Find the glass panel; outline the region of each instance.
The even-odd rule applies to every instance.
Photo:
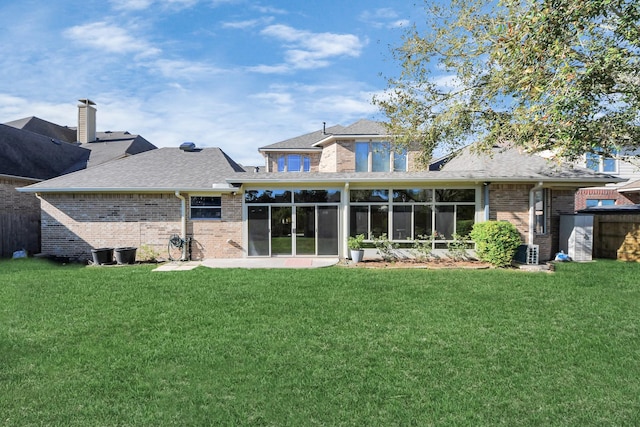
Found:
[[[467,236],[471,231],[474,223],[475,213],[475,206],[457,206],[456,213],[456,233],[461,236]]]
[[[388,190],[352,190],[350,193],[350,198],[351,202],[379,202],[383,201],[385,202],[389,200],[389,194]]]
[[[298,190],[294,192],[294,199],[295,203],[336,203],[340,201],[340,190]]]
[[[369,167],[368,165],[369,147],[369,143],[365,142],[356,142],[355,147],[355,172],[368,172]]]
[[[355,236],[359,234],[364,234],[366,239],[368,236],[368,222],[369,206],[350,206],[350,236]]]
[[[534,192],[535,227],[535,233],[540,234],[544,234],[546,231],[545,225],[546,221],[545,215],[546,207],[545,205],[544,190],[538,190]]]
[[[372,152],[372,172],[390,172],[390,148],[389,143],[385,142],[371,142]]]
[[[315,206],[307,206],[305,207],[296,207],[296,255],[315,255],[316,251],[315,244],[316,246],[315,231]]]
[[[248,206],[248,256],[269,256],[269,206]]]
[[[278,156],[277,162],[278,172],[284,172],[285,170],[285,158],[284,156],[280,156],[279,158]]]
[[[221,206],[221,197],[201,196],[192,196],[191,199],[191,206],[208,206],[212,207],[217,206]]]
[[[292,154],[287,156],[287,171],[290,172],[299,172],[301,168],[301,159],[300,155],[299,155]]]
[[[191,207],[191,219],[221,219],[221,208],[219,207],[214,208],[204,207],[200,208],[196,207]]]
[[[607,157],[603,159],[603,172],[615,172],[616,170],[616,159]]]
[[[404,240],[412,238],[411,233],[411,222],[412,206],[393,206],[393,240]]]
[[[310,170],[310,158],[308,157],[304,157],[303,160],[303,171],[305,172],[309,172]]]
[[[337,255],[339,250],[338,227],[338,206],[318,206],[318,255]]]
[[[292,197],[291,191],[285,190],[249,190],[245,192],[245,203],[291,203]]]
[[[601,204],[602,206],[606,206],[615,205],[615,200],[601,200]]]
[[[436,202],[475,202],[475,189],[436,189],[435,192],[436,198]]]
[[[401,190],[393,190],[393,202],[432,202],[433,189],[403,189]]]
[[[454,206],[435,206],[435,228],[438,235],[437,239],[444,239],[446,240],[451,239],[454,232],[454,223],[455,217]]]
[[[394,171],[406,171],[407,169],[407,162],[406,149],[401,149],[403,150],[398,150],[396,153],[394,150]]]
[[[271,207],[271,255],[292,255],[292,207]]]
[[[598,206],[599,204],[599,200],[595,199],[587,199],[586,203],[586,207],[591,207]]]
[[[371,205],[371,233],[372,237],[379,237],[383,234],[389,234],[388,225],[389,209],[388,205]]]
[[[432,210],[430,206],[426,206],[416,205],[414,208],[414,239],[425,239],[430,238],[433,233],[432,222]]]
[[[600,156],[596,154],[592,153],[587,153],[586,156],[586,167],[595,171],[599,171],[599,168]]]

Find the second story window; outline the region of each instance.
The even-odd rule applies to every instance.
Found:
[[[616,158],[612,157],[608,157],[594,153],[586,153],[586,167],[593,170],[597,172],[616,173],[618,169],[617,164]],[[612,153],[614,156],[617,155],[617,151]]]
[[[307,156],[303,156],[299,154],[290,154],[279,156],[277,162],[278,172],[310,172],[310,158]]]
[[[403,171],[407,171],[407,157],[406,150],[395,151],[389,142],[355,142],[355,172],[378,172]]]

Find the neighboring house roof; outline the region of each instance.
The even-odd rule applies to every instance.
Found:
[[[116,131],[109,131],[105,132],[96,132],[97,141],[81,144],[81,147],[91,150],[91,154],[89,163],[87,167],[93,167],[109,161],[141,153],[147,151],[156,149],[157,147],[139,135],[133,135],[128,132]]]
[[[617,191],[622,193],[629,192],[640,192],[640,180],[636,180],[628,183],[622,186],[617,188]]]
[[[259,148],[259,151],[303,150],[306,149],[321,150],[320,146],[329,141],[341,139],[351,139],[361,137],[384,136],[388,134],[383,123],[363,119],[352,124],[346,127],[338,125],[310,133]]]
[[[84,167],[92,167],[113,160],[155,149],[158,148],[140,135],[133,135],[126,131],[116,131],[96,132],[96,141],[83,144],[77,143],[77,128],[73,127],[61,126],[33,116],[6,123],[6,125],[31,132],[61,141],[73,144],[91,150],[90,160]]]
[[[11,126],[0,124],[0,175],[27,178],[37,180],[46,180],[61,175],[80,170],[85,168],[90,155],[90,151],[73,144],[66,143],[50,137],[27,131]]]
[[[5,123],[6,125],[25,130],[69,143],[74,143],[77,139],[77,133],[76,128],[72,128],[65,126],[61,126],[33,116]]]
[[[518,180],[563,181],[574,182],[587,181],[604,183],[605,182],[620,182],[624,179],[609,175],[596,172],[590,169],[569,164],[556,162],[537,155],[524,153],[515,148],[494,147],[490,153],[475,153],[468,146],[441,167],[441,171],[454,172],[482,177],[490,181]]]
[[[110,162],[23,188],[19,191],[34,192],[112,192],[116,191],[149,192],[161,192],[182,190],[195,191],[204,191],[217,189],[221,191],[231,191],[235,189],[225,181],[229,177],[238,174],[245,174],[245,170],[218,148],[206,148],[189,152],[174,148],[160,148],[125,158],[115,162]]]
[[[595,206],[584,209],[578,211],[578,213],[597,214],[640,214],[640,204],[632,204],[630,205],[617,205]]]

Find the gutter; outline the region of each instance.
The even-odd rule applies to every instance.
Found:
[[[63,188],[59,187],[40,187],[30,188],[28,186],[17,188],[17,191],[27,193],[113,193],[160,193],[189,192],[207,192],[232,193],[237,191],[237,187],[229,186],[221,187],[185,188],[177,191],[175,187],[169,188],[154,187],[144,188],[101,187],[88,187],[84,188],[80,187],[67,187]]]

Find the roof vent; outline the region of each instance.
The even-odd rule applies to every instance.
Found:
[[[180,150],[187,152],[197,151],[196,150],[196,144],[193,142],[184,142],[179,146]]]

